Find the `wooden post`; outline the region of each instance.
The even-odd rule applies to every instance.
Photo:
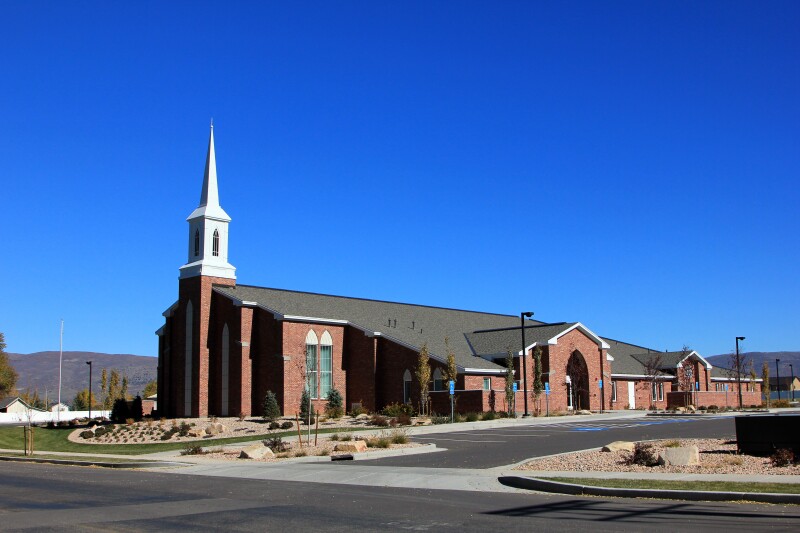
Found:
[[[314,446],[316,447],[317,446],[318,436],[319,416],[318,414],[316,417],[315,436]]]
[[[299,418],[299,414],[297,413],[296,412],[296,417],[298,436],[300,449],[302,450],[303,446],[302,436],[300,426]]]

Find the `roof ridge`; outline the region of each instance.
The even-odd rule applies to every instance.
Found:
[[[480,333],[501,331],[518,330],[521,328],[517,326],[513,326],[511,327],[493,328],[477,330],[470,332],[473,333]],[[552,326],[556,326],[570,324],[576,324],[571,322],[558,322],[554,323],[543,323],[537,324],[525,325],[525,329],[536,328],[541,327]]]
[[[408,303],[395,301],[337,295],[306,291],[302,291],[242,284],[237,284],[236,286],[220,285],[213,285],[223,289],[235,289],[238,287],[247,287],[257,289],[264,289],[282,292],[339,298],[347,300],[357,300],[380,303],[384,303],[408,306],[451,311],[455,311],[485,315],[489,315],[507,317],[516,317],[516,315],[489,312],[430,305]]]

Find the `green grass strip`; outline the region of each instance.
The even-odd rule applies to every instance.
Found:
[[[762,493],[800,494],[800,483],[796,484],[761,482],[698,481],[631,479],[609,478],[611,479],[559,477],[541,477],[545,480],[580,485],[614,488],[649,489],[696,491],[731,492]]]
[[[215,439],[200,439],[188,441],[133,444],[86,444],[68,441],[68,436],[75,428],[52,428],[36,427],[33,432],[34,452],[46,451],[61,452],[71,452],[95,454],[111,454],[132,455],[145,454],[184,449],[189,445],[199,444],[205,447],[213,447],[244,442],[255,441],[275,437],[289,438],[297,435],[297,429],[281,432],[254,434],[249,434],[241,436]],[[0,449],[24,451],[23,427],[1,427],[0,432]],[[342,434],[363,431],[376,431],[384,428],[327,428],[319,430],[319,434],[332,433],[338,433]],[[303,436],[307,436],[307,430],[303,430]]]

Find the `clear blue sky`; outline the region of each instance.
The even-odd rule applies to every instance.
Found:
[[[746,335],[745,350],[799,350],[800,6],[800,2],[743,2],[364,2],[5,2],[0,27],[2,58],[0,151],[4,229],[0,326],[13,353],[58,349],[59,318],[66,320],[64,349],[155,355],[162,312],[177,298],[178,268],[186,261],[188,214],[198,205],[210,118],[214,117],[221,204],[232,217],[230,255],[239,283],[514,314],[531,309],[541,321],[580,321],[599,334],[659,349],[695,348],[705,355],[731,352],[735,335]]]

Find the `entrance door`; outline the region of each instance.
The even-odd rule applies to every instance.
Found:
[[[635,383],[629,381],[628,384],[628,397],[629,409],[635,409]]]

